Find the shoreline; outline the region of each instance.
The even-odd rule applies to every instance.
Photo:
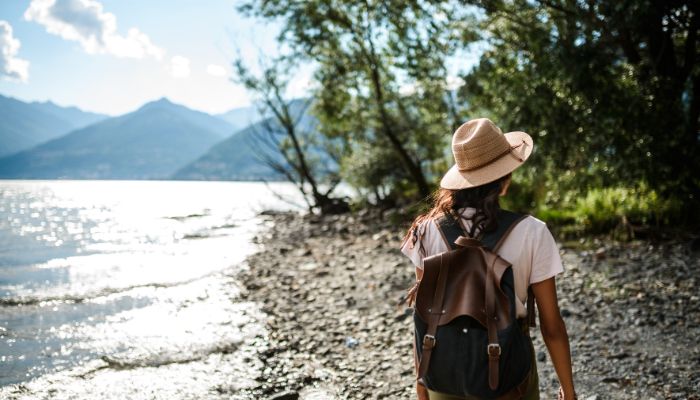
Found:
[[[268,347],[257,356],[264,367],[255,387],[242,394],[258,399],[413,399],[412,319],[409,310],[396,305],[414,279],[413,265],[398,251],[404,228],[391,222],[392,216],[364,212],[337,216],[300,215],[289,213],[265,213],[261,216],[270,228],[256,238],[262,249],[247,259],[249,268],[239,275],[243,299],[257,302],[267,317]],[[583,400],[652,398],[699,399],[700,379],[694,371],[700,356],[695,339],[700,333],[700,309],[697,292],[697,274],[700,264],[684,243],[673,242],[657,245],[641,242],[603,245],[596,251],[561,248],[566,271],[557,278],[560,307],[570,335],[575,380],[579,398]],[[542,399],[556,398],[557,379],[537,328],[531,331],[537,355]]]

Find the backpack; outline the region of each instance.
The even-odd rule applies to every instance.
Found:
[[[417,282],[411,295],[415,299],[414,314],[416,354],[418,358],[417,377],[428,389],[457,396],[473,396],[490,399],[519,399],[526,393],[532,368],[533,352],[527,328],[516,317],[514,279],[511,264],[497,255],[497,251],[505,238],[515,225],[527,216],[500,209],[497,217],[498,227],[494,232],[485,233],[480,240],[467,237],[456,220],[450,214],[438,219],[439,229],[451,250],[425,258],[422,279]],[[527,308],[530,325],[534,326],[534,297],[529,291]]]

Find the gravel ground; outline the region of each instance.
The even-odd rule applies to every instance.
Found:
[[[410,311],[396,305],[413,281],[413,266],[398,251],[404,227],[390,222],[392,215],[363,214],[330,217],[271,214],[266,216],[271,229],[258,238],[264,250],[248,259],[250,269],[241,274],[246,299],[260,303],[267,316],[267,347],[257,355],[264,368],[255,385],[243,395],[252,399],[414,399],[411,344],[412,326]],[[696,343],[700,333],[700,306],[698,288],[699,255],[691,252],[689,244],[679,241],[653,244],[649,242],[609,243],[589,239],[585,246],[575,242],[561,249],[566,272],[557,279],[561,307],[571,340],[575,380],[580,399],[700,399],[700,349]],[[533,333],[538,360],[542,399],[554,398],[558,383],[538,330]]]

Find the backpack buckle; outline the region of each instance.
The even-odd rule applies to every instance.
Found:
[[[423,348],[426,349],[432,349],[436,344],[436,339],[433,335],[425,334],[423,338]]]
[[[490,358],[491,357],[499,357],[501,354],[501,349],[500,345],[496,343],[497,344],[488,344],[487,348],[487,352]]]

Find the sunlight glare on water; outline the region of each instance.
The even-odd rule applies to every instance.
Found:
[[[265,335],[256,306],[238,299],[240,287],[234,276],[256,247],[251,240],[261,227],[257,213],[264,209],[289,209],[289,204],[274,197],[266,186],[258,183],[208,182],[58,181],[1,181],[0,186],[0,353],[0,386],[25,381],[25,389],[37,395],[53,390],[81,399],[101,395],[85,385],[85,380],[120,382],[123,390],[108,394],[114,398],[125,395],[145,368],[154,376],[180,370],[180,389],[160,387],[153,381],[147,386],[177,399],[211,392],[211,387],[187,381],[192,379],[225,387],[244,387],[255,374],[251,357],[245,356],[247,343]],[[276,184],[274,190],[299,203],[300,199],[290,185]],[[0,393],[22,398],[11,385],[0,389]],[[172,385],[172,375],[160,385]],[[230,374],[237,368],[248,371],[243,373]],[[186,373],[178,366],[189,365]]]

